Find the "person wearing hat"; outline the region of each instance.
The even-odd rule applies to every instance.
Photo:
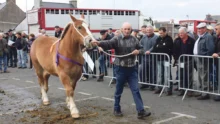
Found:
[[[199,36],[195,43],[193,53],[195,54],[193,55],[207,56],[211,56],[214,52],[214,44],[213,37],[207,32],[207,28],[206,23],[199,23],[196,28],[198,29],[198,36]],[[198,75],[200,86],[202,89],[200,90],[207,91],[209,90],[209,83],[208,78],[209,74],[208,65],[207,67],[209,59],[203,58],[198,58],[197,60],[196,58],[196,62],[198,73]],[[196,99],[201,100],[205,100],[210,98],[211,97],[207,94],[204,93]]]
[[[111,38],[115,37],[114,36],[114,32],[113,34],[112,28],[109,28],[108,33]]]
[[[62,31],[59,26],[55,26],[55,37],[60,38],[62,33]]]
[[[17,67],[17,51],[13,43],[10,47],[9,45],[9,67],[13,67],[13,68]],[[17,38],[16,37],[13,33],[12,31],[14,30],[10,29],[9,28],[8,35],[8,40],[12,40],[11,41],[15,42]]]

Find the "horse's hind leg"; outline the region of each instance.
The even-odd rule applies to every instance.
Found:
[[[72,86],[73,83],[76,83],[71,81],[73,80],[70,80],[70,77],[64,73],[60,73],[59,77],[63,84],[65,88],[67,97],[66,102],[67,100],[67,106],[69,106],[70,111],[73,118],[79,118],[79,112],[74,101],[74,96],[73,98],[74,94],[74,90]]]
[[[48,80],[50,76],[51,75],[46,72],[44,72],[43,75],[43,85],[41,85],[41,89],[43,104],[45,105],[49,105],[50,104],[47,94],[49,88],[48,87]]]
[[[50,104],[49,101],[47,94],[48,88],[48,81],[49,75],[45,74],[43,69],[39,67],[39,68],[34,69],[36,70],[36,73],[38,77],[38,81],[41,89],[41,93],[44,106],[45,105],[49,105]]]

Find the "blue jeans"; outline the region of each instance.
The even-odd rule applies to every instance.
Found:
[[[100,74],[104,74],[105,72],[106,67],[105,69],[106,64],[105,66],[106,61],[105,56],[104,54],[101,54],[99,58],[100,70]]]
[[[115,66],[116,71],[117,73],[116,78],[116,83],[115,100],[114,109],[115,111],[119,111],[121,110],[120,101],[121,96],[123,91],[124,85],[125,82],[128,81],[129,86],[133,96],[134,101],[136,105],[136,110],[139,112],[144,109],[143,104],[143,103],[140,92],[139,93],[138,78],[138,68],[136,66],[132,67],[127,67]]]
[[[28,55],[27,51],[23,51],[24,58],[25,62],[28,62],[28,56],[27,53]]]
[[[4,70],[4,72],[7,71],[7,54],[5,53],[3,53],[3,56],[0,56],[0,71],[2,71],[2,66],[4,66],[3,72]]]
[[[18,60],[18,67],[24,67],[22,68],[26,67],[26,61],[24,57],[24,51],[22,50],[17,50],[17,54],[18,58],[17,56]]]

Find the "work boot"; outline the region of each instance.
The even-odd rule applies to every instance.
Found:
[[[151,112],[143,110],[142,109],[139,113],[138,111],[138,115],[137,118],[139,119],[143,119],[141,118],[147,117],[151,115]]]
[[[123,114],[120,109],[118,112],[117,110],[114,110],[114,113],[115,117],[122,117],[123,115]]]

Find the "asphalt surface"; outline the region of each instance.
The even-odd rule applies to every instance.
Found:
[[[0,74],[0,124],[11,124],[28,123],[26,124],[40,123],[45,124],[50,123],[54,123],[58,124],[63,123],[67,124],[78,123],[84,123],[92,124],[101,123],[99,124],[108,123],[126,123],[134,124],[132,123],[155,124],[220,124],[220,103],[212,100],[199,101],[194,97],[186,97],[182,102],[182,97],[177,96],[176,92],[171,96],[166,96],[164,93],[161,97],[148,90],[140,91],[146,108],[152,112],[152,115],[142,120],[137,119],[136,111],[132,95],[130,91],[129,87],[125,87],[122,97],[121,104],[124,116],[120,118],[113,117],[113,113],[114,95],[115,85],[113,84],[109,87],[110,78],[105,78],[103,82],[97,82],[95,78],[90,77],[87,81],[80,81],[77,85],[75,95],[76,104],[80,112],[82,118],[77,120],[70,117],[70,113],[66,106],[65,101],[66,96],[62,85],[57,77],[51,77],[49,81],[49,89],[48,96],[51,103],[49,106],[43,106],[42,103],[40,90],[34,70],[30,69],[15,69],[9,68],[10,73]]]

